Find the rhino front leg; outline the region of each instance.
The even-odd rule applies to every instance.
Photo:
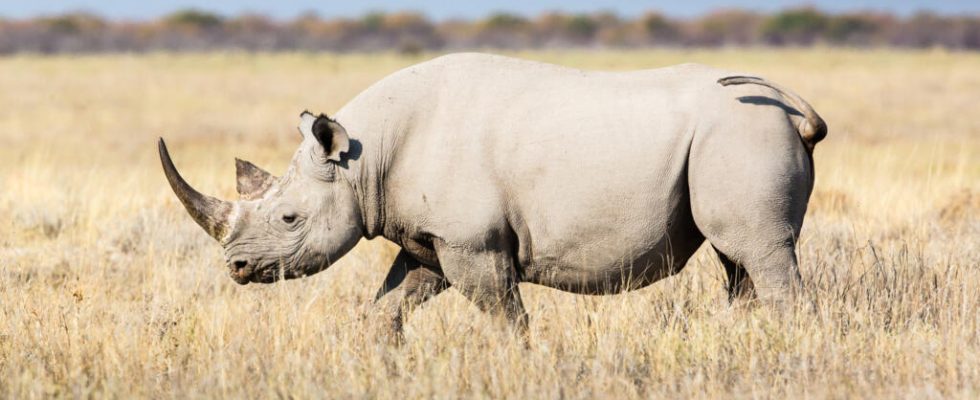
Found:
[[[529,322],[518,287],[518,281],[513,257],[504,251],[487,249],[476,249],[471,246],[460,246],[449,244],[443,241],[436,241],[436,252],[445,275],[451,284],[480,309],[496,320],[505,322],[526,345]],[[508,246],[499,246],[503,249],[512,248]]]
[[[403,324],[412,311],[426,301],[437,295],[449,287],[449,283],[438,268],[427,266],[418,261],[402,249],[396,257],[382,286],[376,295],[375,302],[379,315],[377,322],[381,324],[379,334],[385,337],[387,341],[397,344],[403,342]]]

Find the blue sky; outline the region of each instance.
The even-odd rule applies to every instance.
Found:
[[[338,1],[282,0],[267,1],[253,0],[172,0],[0,0],[0,17],[19,18],[81,10],[94,12],[111,18],[148,19],[183,8],[196,8],[228,15],[255,12],[282,19],[293,17],[303,12],[312,10],[325,17],[342,16],[360,16],[367,12],[378,10],[385,11],[410,10],[419,11],[435,19],[481,17],[497,10],[527,15],[536,15],[544,11],[559,10],[570,12],[612,11],[624,16],[632,16],[647,10],[658,10],[676,18],[697,16],[714,9],[735,7],[763,11],[770,11],[802,5],[812,5],[827,11],[878,10],[907,15],[923,9],[943,14],[980,14],[980,0],[827,0],[823,1],[755,0],[738,2],[709,0],[655,1],[621,0],[617,1],[603,0],[512,0],[470,1],[352,0]]]

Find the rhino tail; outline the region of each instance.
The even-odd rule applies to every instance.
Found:
[[[754,84],[768,87],[777,91],[784,96],[791,106],[797,109],[803,114],[805,121],[798,127],[798,131],[802,139],[811,152],[816,144],[826,137],[828,129],[826,123],[812,107],[812,106],[795,93],[785,87],[758,77],[744,76],[729,76],[716,81],[723,86],[747,84]]]

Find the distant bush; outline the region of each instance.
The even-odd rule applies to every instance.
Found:
[[[220,16],[213,14],[192,9],[179,11],[164,17],[162,22],[166,25],[175,29],[185,29],[204,30],[217,29],[221,27],[223,20]]]
[[[778,45],[787,43],[811,45],[826,32],[829,24],[829,17],[814,9],[807,8],[781,12],[767,19],[763,26],[763,35],[769,43]]]
[[[721,10],[693,19],[675,19],[656,12],[648,12],[631,19],[608,13],[576,14],[552,12],[531,19],[515,14],[497,13],[480,20],[453,20],[434,22],[415,12],[373,12],[356,19],[341,18],[325,19],[309,12],[290,21],[277,21],[261,15],[247,14],[230,18],[194,9],[181,10],[152,21],[138,22],[110,21],[88,13],[74,13],[23,20],[0,20],[0,53],[25,52],[51,53],[172,50],[177,51],[199,51],[229,49],[257,51],[300,50],[359,51],[396,51],[414,53],[429,50],[448,50],[489,47],[500,48],[698,46],[706,47],[735,45],[804,46],[820,43],[838,46],[944,47],[958,49],[980,49],[980,16],[944,16],[925,12],[902,18],[880,13],[828,14],[814,8],[794,8],[768,15],[735,9]]]

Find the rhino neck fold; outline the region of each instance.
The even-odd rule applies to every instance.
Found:
[[[364,237],[368,239],[383,235],[386,216],[384,207],[385,203],[384,180],[387,170],[388,150],[383,145],[384,141],[370,135],[362,135],[351,138],[356,144],[358,154],[348,161],[347,168],[340,169],[342,175],[352,187],[359,210]],[[344,119],[343,111],[338,113],[337,120],[346,125],[352,126],[356,131],[348,127],[349,131],[375,133],[376,127],[367,126],[358,120]]]
[[[382,234],[385,221],[384,204],[384,190],[382,184],[382,178],[369,168],[363,168],[363,164],[355,178],[351,180],[360,211],[365,238],[371,239]]]
[[[433,90],[438,87],[441,75],[430,72],[419,71],[417,67],[409,67],[390,76],[366,89],[337,112],[335,119],[344,126],[359,150],[350,163],[350,169],[345,170],[357,196],[364,228],[364,236],[369,239],[379,236],[386,236],[390,219],[386,212],[392,206],[386,196],[386,182],[394,165],[398,150],[405,138],[418,128],[417,124],[426,119],[420,117],[419,113],[425,113],[434,108],[436,100]]]

